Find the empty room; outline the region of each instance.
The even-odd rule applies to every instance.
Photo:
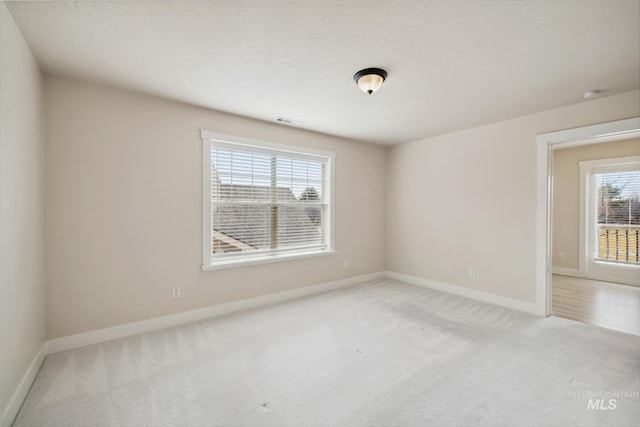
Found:
[[[401,0],[292,0],[130,1],[0,1],[0,427],[85,426],[637,426],[640,414],[640,0],[407,1]]]

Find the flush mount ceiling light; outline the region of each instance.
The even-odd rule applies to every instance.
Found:
[[[359,71],[354,75],[354,79],[362,91],[371,94],[379,89],[387,76],[387,71],[377,68],[368,68]]]
[[[591,90],[586,92],[585,92],[583,96],[584,99],[590,99],[595,97],[599,95],[602,92],[599,90]]]

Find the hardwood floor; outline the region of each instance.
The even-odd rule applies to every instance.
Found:
[[[556,316],[574,320],[640,336],[640,287],[579,278],[554,274],[552,281],[552,314]]]

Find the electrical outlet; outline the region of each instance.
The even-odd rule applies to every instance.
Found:
[[[350,268],[350,260],[345,260],[344,263],[344,268],[346,269]]]
[[[454,270],[454,266],[451,264],[449,264],[448,267],[448,269],[447,269],[449,273],[452,273]]]
[[[565,253],[563,252],[559,252],[559,259],[565,259]]]
[[[176,287],[172,288],[172,296],[173,298],[177,298],[181,297],[181,288],[179,287]]]
[[[469,271],[469,277],[473,279],[475,279],[476,275],[476,270],[474,268],[470,268]]]

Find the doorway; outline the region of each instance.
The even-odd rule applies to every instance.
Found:
[[[537,139],[538,153],[537,158],[538,162],[537,231],[537,238],[536,251],[537,255],[536,272],[537,282],[536,300],[539,313],[546,316],[552,315],[552,282],[553,260],[554,255],[560,257],[560,253],[554,254],[552,246],[553,217],[552,213],[553,179],[553,149],[566,148],[640,137],[640,116],[629,119],[538,135]]]
[[[552,243],[551,314],[624,332],[640,335],[640,259],[637,236],[640,232],[640,137],[585,145],[554,147],[552,154]]]
[[[552,233],[551,256],[553,273],[640,286],[640,160],[640,137],[594,144],[555,148],[552,154]]]

